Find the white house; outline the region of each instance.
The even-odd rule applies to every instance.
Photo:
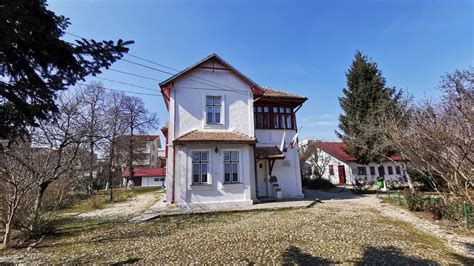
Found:
[[[166,137],[167,151],[167,171],[166,175],[167,201],[172,203],[185,205],[202,204],[226,207],[233,205],[249,205],[263,198],[272,198],[280,195],[284,198],[298,198],[303,196],[301,184],[298,147],[290,147],[283,152],[279,148],[284,134],[286,145],[296,138],[297,131],[295,113],[308,98],[289,93],[262,87],[245,76],[217,55],[212,54],[188,68],[164,81],[160,85],[164,100],[169,112],[167,127],[162,130]]]
[[[395,181],[405,181],[405,174],[400,163],[400,156],[393,156],[386,160],[380,163],[371,163],[364,165],[357,163],[355,158],[347,154],[343,149],[346,145],[342,142],[318,142],[319,153],[319,163],[325,162],[322,178],[329,180],[334,184],[354,184],[356,179],[369,183],[375,182],[377,177],[383,176],[388,184]],[[302,141],[301,146],[305,145],[308,141]]]

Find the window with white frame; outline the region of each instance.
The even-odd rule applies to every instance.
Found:
[[[221,96],[206,96],[206,123],[209,124],[221,124],[221,109],[222,105]]]
[[[239,173],[239,152],[237,151],[224,151],[224,183],[238,183],[240,182]]]
[[[195,184],[207,184],[208,182],[209,168],[209,152],[205,151],[195,151],[197,152],[192,152],[192,183]]]
[[[358,166],[360,167],[357,167],[358,176],[359,175],[365,175],[367,174],[366,169],[366,167]]]

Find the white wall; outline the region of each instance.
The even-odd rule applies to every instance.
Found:
[[[149,186],[159,186],[163,187],[165,184],[164,177],[162,176],[158,177],[142,177],[142,181],[141,185],[142,187]],[[163,179],[163,181],[155,181],[155,179]]]
[[[339,173],[338,166],[344,166],[344,169],[346,177],[346,184],[351,184],[353,180],[352,175],[352,170],[348,164],[334,157],[323,151],[319,151],[321,152],[319,153],[320,157],[329,158],[329,162],[327,166],[325,168],[322,178],[329,180],[331,183],[335,184],[339,184]],[[334,170],[334,175],[330,175],[329,172],[329,165],[332,165]]]
[[[176,165],[176,203],[187,204],[205,204],[213,203],[217,204],[228,203],[239,203],[247,205],[252,204],[254,183],[254,169],[253,148],[249,145],[188,145],[184,146],[180,145],[176,147],[176,159],[178,163]],[[209,174],[208,179],[209,185],[192,185],[192,151],[209,151]],[[239,151],[239,176],[241,184],[224,184],[224,171],[223,154],[225,150]],[[219,153],[214,153],[217,146]]]
[[[400,174],[396,174],[396,168],[397,164],[393,162],[385,162],[381,164],[371,163],[364,165],[359,164],[354,162],[349,162],[347,163],[337,159],[334,157],[323,151],[321,151],[320,156],[328,156],[330,159],[329,163],[326,167],[322,178],[329,180],[334,184],[339,184],[339,180],[338,165],[344,165],[346,176],[346,184],[352,184],[355,180],[355,178],[362,178],[367,177],[367,182],[375,182],[377,177],[380,176],[378,169],[379,166],[383,165],[385,170],[385,179],[388,183],[393,181],[404,176],[403,168],[400,165]],[[366,167],[366,175],[358,175],[358,171],[357,167]],[[334,171],[334,175],[329,175],[329,165],[333,165]],[[375,167],[375,175],[370,175],[370,167]],[[394,174],[389,175],[388,168],[391,165]]]
[[[298,144],[293,149],[289,148],[287,150],[284,154],[286,159],[282,160],[276,160],[273,168],[272,175],[276,176],[284,198],[296,198],[304,196],[303,195],[302,191]],[[276,146],[280,148],[284,130],[272,129],[256,129],[257,147]],[[296,133],[296,130],[286,130],[286,137],[285,137],[287,145],[291,142],[291,140]]]
[[[362,178],[367,177],[367,182],[375,182],[377,177],[381,175],[380,174],[378,169],[379,165],[384,167],[385,176],[384,174],[385,180],[388,184],[389,183],[401,178],[403,178],[404,174],[402,167],[398,164],[400,168],[400,174],[396,174],[396,168],[397,164],[393,162],[385,162],[381,164],[372,163],[366,164],[368,165],[363,165],[353,162],[349,164],[352,170],[353,176],[357,178]],[[358,175],[358,171],[357,167],[366,167],[366,175]],[[370,167],[374,167],[375,169],[375,175],[371,175],[370,172]],[[392,174],[389,174],[388,167],[392,167]]]
[[[173,87],[176,109],[174,131],[176,137],[193,130],[225,130],[236,131],[250,136],[254,136],[253,121],[253,96],[250,85],[246,83],[229,71],[225,70],[195,69],[191,74],[176,81]],[[221,119],[222,125],[206,125],[206,96],[221,96],[223,105]],[[233,89],[241,91],[237,93],[231,91],[227,91],[195,82],[195,80],[202,81],[199,78],[210,80],[217,83],[223,84]],[[205,90],[191,88],[207,88]],[[224,67],[216,64],[216,67]]]

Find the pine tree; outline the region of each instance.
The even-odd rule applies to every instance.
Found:
[[[36,126],[55,117],[58,113],[58,107],[55,101],[58,91],[64,90],[82,80],[87,76],[101,73],[100,69],[109,66],[128,52],[127,46],[134,41],[105,41],[99,42],[92,40],[81,39],[72,44],[62,39],[66,29],[70,24],[68,18],[58,15],[48,9],[45,0],[16,0],[14,1],[1,1],[0,6],[0,74],[0,125],[0,139],[11,139],[23,134],[27,133],[27,127]]]
[[[346,74],[347,82],[347,88],[343,89],[344,96],[339,98],[340,104],[344,113],[339,116],[339,124],[340,132],[336,131],[337,136],[347,145],[346,152],[357,159],[359,163],[365,164],[371,162],[378,162],[396,153],[393,147],[386,141],[384,131],[384,122],[381,118],[384,112],[398,112],[399,105],[398,103],[401,98],[401,92],[393,88],[386,87],[386,82],[376,63],[369,59],[359,51],[357,51],[351,66]]]

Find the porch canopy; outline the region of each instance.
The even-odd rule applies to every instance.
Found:
[[[194,143],[203,144],[213,144],[217,143],[230,144],[254,144],[258,141],[255,138],[238,132],[220,131],[202,131],[194,130],[179,137],[173,141],[176,144]]]
[[[269,160],[269,174],[271,177],[275,160],[281,159],[285,159],[285,155],[275,146],[270,146],[272,147],[256,147],[255,153],[256,159],[264,159]]]

